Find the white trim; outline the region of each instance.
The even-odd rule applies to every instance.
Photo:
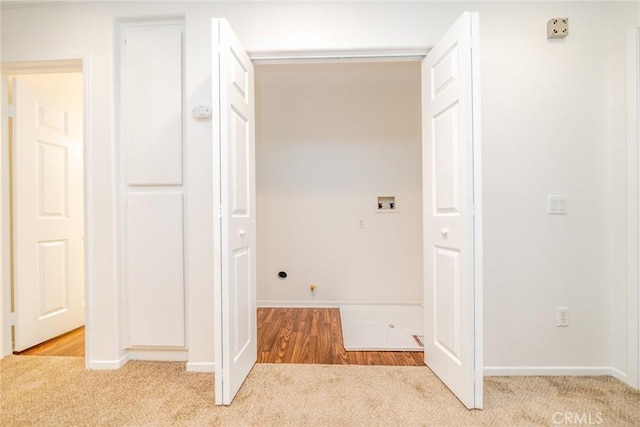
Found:
[[[186,367],[186,371],[189,372],[215,372],[215,363],[213,362],[187,362]]]
[[[598,366],[594,367],[576,366],[550,366],[546,367],[526,366],[506,367],[484,366],[484,377],[497,376],[606,376],[612,376],[625,382],[626,375],[614,367],[602,367]]]
[[[85,312],[85,367],[89,370],[91,352],[96,338],[93,332],[94,317],[90,308],[94,299],[93,294],[94,291],[91,280],[93,276],[93,265],[89,262],[92,258],[92,236],[89,231],[94,221],[93,208],[93,193],[91,190],[93,181],[91,172],[90,161],[93,152],[91,110],[92,106],[91,95],[91,55],[84,55],[82,59],[83,87],[83,137],[84,141],[83,150],[83,169],[84,183],[83,187],[84,217],[84,278]]]
[[[639,173],[640,161],[639,151],[640,147],[640,121],[638,117],[640,113],[640,28],[627,31],[627,176],[627,290],[627,383],[633,387],[640,389],[640,275],[640,211],[639,207],[640,199],[640,177]]]
[[[61,73],[78,72],[78,70],[82,70],[83,64],[83,59],[77,59],[48,60],[33,62],[29,61],[23,62],[5,62],[0,65],[2,71],[5,75],[22,74],[37,74],[46,73],[44,74]]]
[[[482,203],[482,166],[481,155],[482,151],[481,124],[481,92],[479,40],[479,12],[470,12],[471,22],[471,48],[472,88],[473,140],[473,248],[474,288],[473,292],[474,304],[474,370],[475,375],[474,398],[474,408],[483,409],[483,380],[484,374],[483,339],[483,226]]]
[[[185,349],[159,349],[137,348],[129,349],[128,354],[129,360],[150,361],[174,361],[187,362],[188,358],[188,351]]]
[[[274,52],[253,52],[249,53],[249,57],[254,64],[296,64],[314,62],[388,62],[406,62],[421,61],[427,54],[429,50],[410,50],[361,50],[339,51],[296,51]]]
[[[10,223],[8,215],[10,211],[9,192],[10,179],[9,166],[9,159],[8,92],[8,84],[6,75],[2,73],[0,77],[2,81],[0,93],[1,117],[0,129],[2,129],[0,155],[0,252],[0,358],[12,354],[11,313],[11,269],[10,254],[11,248],[9,239],[10,231]]]
[[[130,359],[128,354],[126,354],[119,359],[113,360],[98,360],[89,362],[87,368],[94,370],[113,370],[118,369],[125,365]]]
[[[408,306],[422,306],[422,302],[410,301],[350,301],[342,300],[338,301],[334,300],[304,301],[286,300],[258,300],[257,303],[258,308],[339,308],[340,306],[355,305],[372,305],[389,306],[393,305]]]

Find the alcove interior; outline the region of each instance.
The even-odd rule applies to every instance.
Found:
[[[420,61],[409,61],[349,61],[260,64],[255,65],[256,112],[257,292],[258,306],[338,306],[344,304],[423,304],[421,106]],[[287,273],[286,280],[279,277],[281,270]]]

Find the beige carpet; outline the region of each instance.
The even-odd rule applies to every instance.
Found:
[[[362,366],[257,364],[231,407],[214,407],[213,374],[185,372],[183,363],[153,362],[130,362],[118,371],[86,371],[81,358],[21,356],[9,356],[0,361],[1,389],[1,405],[0,426],[94,426],[98,425],[131,426],[151,425],[156,426],[184,425],[203,426],[221,425],[298,426],[469,426],[476,425],[499,426],[549,426],[560,421],[567,425],[567,418],[597,425],[616,426],[640,426],[640,393],[609,377],[490,377],[485,379],[485,411],[467,411],[426,367],[380,367]]]

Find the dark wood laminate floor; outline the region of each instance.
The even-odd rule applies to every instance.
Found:
[[[335,308],[259,308],[257,313],[258,321],[258,363],[296,363],[378,365],[405,366],[423,366],[423,352],[346,351],[343,345],[342,332],[339,309]]]

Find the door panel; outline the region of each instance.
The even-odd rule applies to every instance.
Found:
[[[67,199],[68,197],[67,184],[65,180],[68,171],[67,162],[68,155],[66,147],[62,147],[47,143],[38,141],[37,160],[36,159],[38,180],[37,187],[37,211],[39,217],[52,217],[65,218],[67,211]]]
[[[481,225],[478,213],[480,198],[479,175],[479,89],[477,51],[477,14],[464,13],[429,53],[422,64],[423,113],[424,266],[425,270],[425,362],[468,408],[482,408],[481,323],[481,307],[475,303],[480,296],[481,282],[480,271]]]
[[[185,347],[184,268],[184,244],[183,225],[184,195],[180,192],[165,193],[147,192],[128,195],[126,218],[127,231],[125,252],[127,261],[126,275],[127,345],[131,347]]]
[[[183,186],[183,180],[183,42],[183,29],[181,24],[169,24],[165,25],[146,25],[127,27],[123,37],[123,71],[122,75],[123,121],[123,137],[126,142],[125,150],[126,160],[126,182],[128,186]]]
[[[253,65],[229,26],[226,20],[213,20],[214,47],[219,51],[214,53],[213,72],[219,71],[219,85],[214,85],[214,99],[219,99],[219,121],[214,119],[214,132],[220,132],[220,180],[216,184],[216,222],[214,230],[221,240],[216,240],[216,264],[220,270],[216,278],[215,306],[217,327],[215,350],[216,387],[215,398],[216,404],[230,404],[253,366],[257,358],[256,291],[255,237],[256,233],[255,200],[254,100],[254,86]]]
[[[70,74],[24,75],[13,79],[15,110],[12,142],[14,153],[14,201],[13,206],[14,237],[15,351],[20,351],[76,328],[84,324],[83,222],[82,119],[82,76],[79,72]]]

